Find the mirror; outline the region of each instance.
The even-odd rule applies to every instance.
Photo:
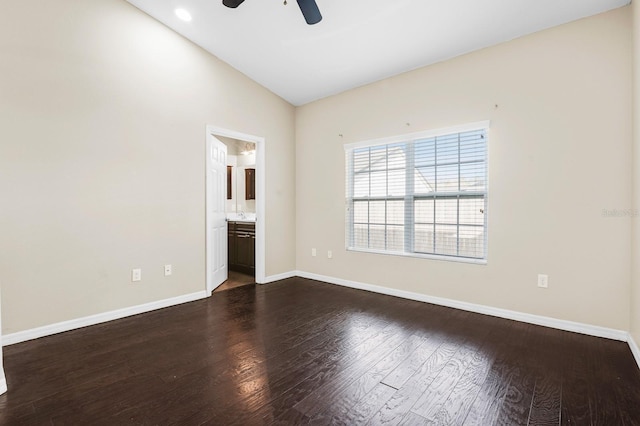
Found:
[[[242,212],[251,214],[255,214],[256,210],[255,201],[255,165],[256,163],[255,144],[228,138],[219,137],[227,146],[227,202],[226,209],[227,213],[237,213]]]

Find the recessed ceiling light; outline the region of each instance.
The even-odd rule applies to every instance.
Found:
[[[192,20],[192,16],[191,15],[187,10],[183,9],[179,8],[181,9],[176,9],[175,12],[176,16],[182,20],[188,22]]]

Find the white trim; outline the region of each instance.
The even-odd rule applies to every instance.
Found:
[[[0,394],[2,394],[6,392],[7,391],[7,387],[6,378],[3,367],[2,343],[2,339],[1,330],[2,330],[1,323],[1,314],[0,316]],[[1,301],[0,304],[1,306]]]
[[[264,284],[295,277],[301,277],[357,289],[459,309],[553,328],[568,331],[627,342],[638,366],[640,369],[640,350],[631,334],[624,331],[535,315],[437,297],[342,279],[301,271],[291,271],[266,277],[260,284]],[[184,303],[207,298],[209,293],[202,291],[144,304],[41,327],[1,336],[2,346],[14,344],[42,337],[114,320]],[[0,368],[0,395],[8,390],[4,372]]]
[[[428,138],[432,137],[483,129],[489,129],[490,125],[490,120],[475,122],[461,125],[423,131],[388,137],[371,140],[360,141],[347,144],[344,145],[345,152],[356,148],[376,146]]]
[[[628,339],[628,344],[637,364],[640,369],[640,349],[637,345],[631,334],[629,332]]]
[[[5,346],[59,333],[106,322],[126,317],[156,310],[197,300],[207,298],[209,294],[205,291],[200,291],[195,293],[187,294],[171,298],[120,309],[66,321],[9,334],[2,336],[2,345]]]
[[[266,234],[265,230],[266,226],[266,186],[265,182],[266,178],[266,163],[265,159],[266,147],[265,148],[266,141],[264,137],[255,136],[211,125],[206,125],[206,135],[207,139],[211,135],[226,137],[256,144],[256,221],[255,225],[256,229],[255,250],[255,274],[256,282],[261,283],[265,282]],[[209,268],[207,266],[206,271],[205,289],[210,293],[213,289],[210,280]],[[206,255],[208,260],[208,252]]]
[[[291,271],[283,273],[269,276],[264,278],[264,281],[260,282],[256,281],[260,284],[266,284],[286,279],[295,277],[297,275],[297,271]]]
[[[473,258],[449,255],[430,254],[414,252],[396,252],[372,249],[352,247],[346,247],[346,250],[350,252],[375,254],[396,256],[428,259],[433,260],[482,265],[487,265],[487,259]],[[486,240],[486,233],[485,238]]]
[[[429,303],[512,320],[568,331],[627,342],[629,334],[625,331],[547,317],[465,302],[390,288],[311,273],[299,271],[297,276],[362,290],[413,300]]]

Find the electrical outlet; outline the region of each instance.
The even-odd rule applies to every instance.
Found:
[[[330,260],[333,256],[332,252],[330,249],[327,253],[327,256]]]
[[[169,276],[172,275],[172,265],[170,264],[166,264],[168,265],[164,265],[164,274],[165,276]]]
[[[312,257],[316,257],[317,253],[317,252],[316,248],[312,248],[311,251],[311,253]]]
[[[136,269],[132,269],[132,274],[131,278],[132,282],[136,282],[141,281],[141,269],[139,268],[134,268]]]
[[[543,288],[548,288],[548,275],[543,274],[539,274],[538,277],[538,287]]]

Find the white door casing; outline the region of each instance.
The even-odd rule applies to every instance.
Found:
[[[206,204],[207,224],[206,240],[207,244],[206,250],[207,264],[207,289],[208,293],[228,279],[227,246],[227,225],[225,208],[226,198],[226,185],[227,176],[226,172],[227,154],[227,146],[212,135],[208,133],[207,140]]]
[[[266,222],[266,188],[265,184],[266,178],[266,141],[264,137],[256,136],[224,128],[211,125],[207,125],[206,129],[207,151],[207,157],[209,156],[208,149],[210,139],[216,136],[220,136],[256,144],[256,219],[255,228],[256,232],[255,247],[255,279],[257,284],[262,284],[268,281],[266,275],[266,232],[265,228]],[[215,287],[211,284],[213,274],[209,266],[209,254],[211,250],[208,233],[210,229],[209,222],[210,218],[209,211],[207,208],[206,224],[207,232],[206,244],[207,256],[206,287],[209,292]],[[225,180],[226,178],[226,166],[225,168]],[[228,247],[225,241],[225,249]]]
[[[1,394],[7,391],[7,385],[3,368],[2,349],[2,342],[1,329],[2,331],[1,324],[1,320],[0,321],[0,394]],[[0,301],[0,307],[1,305],[1,299]],[[1,314],[0,317],[1,318]]]

